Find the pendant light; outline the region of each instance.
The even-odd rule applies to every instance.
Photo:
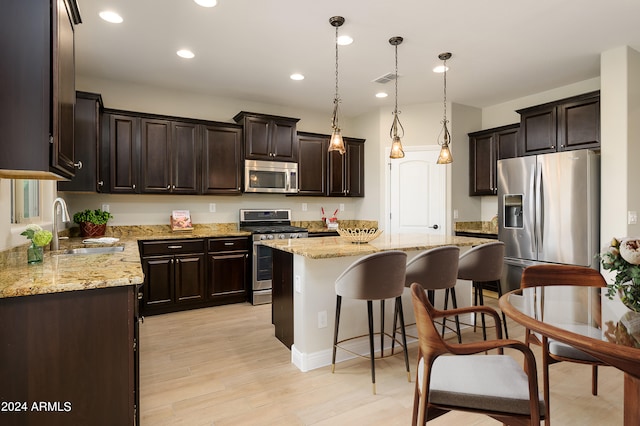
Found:
[[[342,155],[346,152],[344,143],[339,125],[339,105],[340,101],[338,87],[338,28],[344,24],[345,20],[342,16],[334,16],[329,19],[330,24],[335,28],[335,91],[333,115],[331,125],[332,129],[332,133],[328,149],[329,152],[333,151],[337,151]]]
[[[397,36],[389,39],[389,43],[393,46],[395,46],[395,107],[393,113],[393,122],[390,131],[390,135],[392,142],[390,157],[392,159],[396,159],[403,158],[405,155],[402,148],[401,139],[404,135],[404,130],[402,125],[399,120],[398,115],[400,113],[398,110],[398,55],[397,51],[398,47],[403,41],[402,37]],[[398,132],[400,129],[400,135]]]
[[[438,138],[438,143],[441,147],[441,151],[437,160],[437,164],[448,164],[453,162],[452,154],[450,150],[451,136],[447,126],[448,122],[446,112],[447,105],[446,96],[446,76],[447,70],[446,61],[451,58],[451,53],[448,52],[442,53],[438,56],[440,60],[443,60],[444,88],[443,92],[444,94],[444,115],[442,123],[443,126]]]

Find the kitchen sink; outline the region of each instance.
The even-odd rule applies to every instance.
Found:
[[[124,246],[110,246],[108,247],[88,247],[68,249],[63,251],[62,254],[73,255],[100,254],[116,253],[124,251]]]

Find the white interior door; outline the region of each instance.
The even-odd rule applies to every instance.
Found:
[[[387,160],[390,165],[387,169],[387,186],[386,191],[388,203],[387,226],[390,233],[416,233],[446,235],[446,167],[436,164],[439,153],[438,149],[414,147],[405,149],[405,157],[401,159]]]

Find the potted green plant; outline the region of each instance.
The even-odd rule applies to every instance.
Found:
[[[87,208],[86,210],[78,212],[73,215],[73,221],[79,225],[82,237],[99,237],[105,235],[106,225],[109,219],[114,217],[108,212],[98,209],[92,210]]]

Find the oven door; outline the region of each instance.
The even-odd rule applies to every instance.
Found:
[[[256,241],[253,246],[253,278],[252,289],[253,291],[268,290],[272,288],[272,248],[265,246],[260,242]]]

